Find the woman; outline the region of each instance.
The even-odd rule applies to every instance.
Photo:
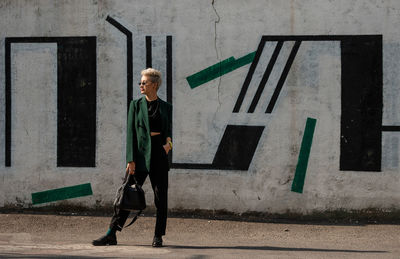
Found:
[[[167,155],[172,148],[172,106],[158,97],[157,92],[161,84],[161,73],[157,70],[150,68],[141,71],[140,90],[144,97],[131,101],[129,109],[127,125],[127,138],[126,155],[127,165],[126,170],[127,174],[133,175],[138,185],[142,185],[149,174],[154,196],[154,201],[157,211],[155,230],[152,247],[161,247],[163,242],[162,237],[165,233],[167,217],[167,200],[168,178],[169,164]],[[93,245],[97,246],[112,245],[117,245],[116,231],[121,231],[129,215],[129,211],[119,210],[113,216],[108,230],[105,236],[93,241]]]

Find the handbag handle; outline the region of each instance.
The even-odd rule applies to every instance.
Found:
[[[127,172],[126,172],[123,184],[125,187],[130,181],[132,177],[134,183],[137,184],[137,182],[134,176],[135,175],[130,174]],[[133,218],[131,222],[127,225],[123,227],[120,229],[128,227],[134,223],[137,219],[138,217],[142,212],[142,210],[139,210]],[[115,205],[114,208],[114,213],[117,214],[117,209]]]
[[[123,183],[123,184],[127,184],[132,181],[131,180],[132,178],[133,183],[136,184],[137,184],[136,177],[135,179],[134,175],[127,173],[126,172],[125,177]]]

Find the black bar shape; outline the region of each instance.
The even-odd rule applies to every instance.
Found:
[[[383,35],[375,34],[361,34],[359,35],[266,35],[262,36],[262,40],[267,41],[345,41],[351,39],[357,38],[366,40],[371,39],[382,36]]]
[[[128,35],[127,36],[127,112],[129,112],[129,106],[130,102],[133,98],[133,88],[132,90],[133,84],[133,45],[132,34]]]
[[[57,143],[57,167],[95,167],[96,135],[96,80],[97,76],[96,65],[96,37],[85,37],[83,38],[68,38],[59,40],[57,54],[58,58],[57,72],[58,80],[58,98],[57,102],[58,110]]]
[[[127,39],[127,112],[128,114],[130,101],[133,99],[133,88],[132,90],[133,84],[133,47],[132,32],[128,30],[128,29],[111,17],[107,15],[106,21],[107,21],[119,30],[124,34],[126,35]]]
[[[260,98],[271,73],[274,66],[279,55],[281,49],[283,45],[283,41],[279,41],[276,46],[268,65],[265,71],[261,81],[259,85],[255,95],[250,106],[248,110],[248,113],[253,113],[257,105]]]
[[[395,126],[383,125],[382,127],[382,131],[393,132],[395,132],[400,131],[400,126]]]
[[[377,36],[368,38],[354,38],[343,40],[341,44],[342,80],[341,85],[341,111],[342,109],[341,120],[340,170],[363,171],[381,171],[381,158],[382,120],[383,97],[382,60],[382,36]]]
[[[152,66],[152,38],[151,36],[147,36],[145,37],[146,41],[146,68],[151,68]]]
[[[168,35],[167,37],[166,35],[166,86],[167,102],[171,104],[172,104],[173,100],[172,97],[173,91],[172,87],[173,83],[172,72],[172,36]],[[171,166],[172,165],[173,159],[173,151],[171,150],[168,155],[168,159]]]
[[[173,91],[172,87],[173,83],[172,70],[172,36],[167,36],[166,39],[166,80],[167,98],[167,102],[172,104],[172,97]]]
[[[128,35],[132,35],[132,32],[130,31],[120,23],[111,17],[109,16],[107,16],[106,21],[113,25],[115,27],[119,30],[124,34],[128,36]]]
[[[283,71],[273,94],[267,108],[265,113],[272,113],[272,111],[275,105],[288,74],[292,65],[299,48],[301,43],[301,41],[296,41],[289,56]]]
[[[207,169],[212,170],[218,170],[211,164],[203,164],[185,163],[172,163],[172,164],[171,168],[178,169],[198,169],[203,170]]]
[[[257,66],[261,55],[265,45],[265,40],[262,38],[257,49],[255,56],[252,62],[244,82],[239,95],[236,103],[233,110],[233,113],[237,113],[239,112],[244,99],[250,83],[253,76],[255,70]]]
[[[5,74],[6,72],[5,79],[5,166],[10,168],[11,164],[11,105],[12,107],[11,100],[11,44],[10,40],[6,38],[5,41]]]

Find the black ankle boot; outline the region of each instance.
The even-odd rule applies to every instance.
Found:
[[[162,247],[163,245],[163,241],[161,236],[154,236],[152,244],[153,247]]]
[[[117,245],[117,241],[116,236],[115,234],[109,234],[111,235],[106,235],[101,237],[98,239],[92,241],[92,244],[95,246],[100,246],[113,245]]]

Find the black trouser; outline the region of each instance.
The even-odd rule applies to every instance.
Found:
[[[168,172],[169,168],[168,163],[168,158],[162,145],[166,140],[162,141],[161,135],[151,136],[151,164],[149,173],[136,171],[134,175],[134,178],[138,184],[142,186],[148,175],[149,175],[154,195],[154,202],[157,209],[155,231],[155,235],[160,236],[165,235],[166,224],[167,220],[167,212],[168,208],[167,204],[168,186]],[[113,216],[109,228],[121,231],[131,211],[119,210]]]

